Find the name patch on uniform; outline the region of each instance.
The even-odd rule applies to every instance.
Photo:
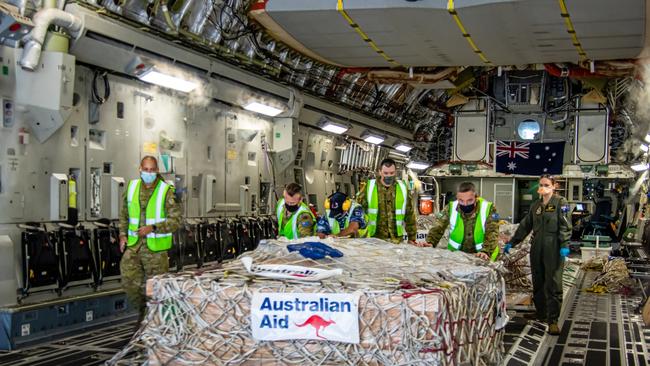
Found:
[[[549,205],[547,206],[545,211],[548,212],[555,212],[556,210],[556,206],[554,205]]]

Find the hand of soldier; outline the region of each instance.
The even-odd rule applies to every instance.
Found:
[[[479,258],[487,261],[488,259],[489,261],[489,258],[487,254],[483,252],[478,252],[480,253],[475,253],[475,256]]]
[[[127,237],[123,235],[122,234],[119,238],[119,240],[120,252],[124,252],[127,242]]]
[[[318,233],[317,234],[320,239],[324,239],[328,237],[328,235],[320,232]]]
[[[410,244],[417,247],[421,247],[424,246],[419,243],[415,241],[411,240],[410,241],[409,239],[408,244]]]
[[[153,231],[153,227],[150,225],[145,225],[147,226],[140,227],[138,230],[138,236],[140,237],[144,237],[151,233]]]

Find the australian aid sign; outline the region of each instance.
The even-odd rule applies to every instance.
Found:
[[[343,294],[319,293],[264,293],[258,292],[253,295],[251,309],[251,326],[254,339],[272,341],[278,340],[301,339],[323,340],[350,343],[359,343],[359,293]]]

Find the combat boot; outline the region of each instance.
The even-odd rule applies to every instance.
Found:
[[[553,335],[560,335],[561,331],[557,323],[550,323],[548,329],[548,334]]]

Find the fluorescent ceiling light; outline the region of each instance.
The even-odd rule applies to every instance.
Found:
[[[411,161],[405,166],[408,168],[414,170],[422,170],[426,169],[431,165],[426,163],[421,162]]]
[[[273,117],[276,116],[282,112],[282,110],[263,104],[256,102],[252,102],[243,107],[245,108],[244,109],[258,113]]]
[[[362,139],[367,142],[373,144],[380,144],[385,140],[385,136],[379,134],[373,133],[369,132],[371,131],[366,130],[361,136]]]
[[[631,169],[638,172],[641,171],[647,170],[650,166],[648,163],[639,163],[634,165],[633,166],[632,164]]]
[[[323,124],[322,124],[320,128],[325,131],[337,134],[341,134],[347,131],[350,128],[328,121]]]
[[[372,144],[381,144],[384,140],[384,138],[372,135],[369,135],[365,137],[364,140],[365,141]]]
[[[195,89],[199,84],[189,81],[173,76],[156,71],[153,67],[137,76],[139,79],[148,83],[155,84],[167,88],[178,90],[182,92],[188,93]]]
[[[649,146],[644,144],[641,144],[640,146],[640,150],[645,151],[643,152],[648,152],[649,148]]]
[[[412,148],[412,146],[406,144],[400,143],[398,143],[395,147],[396,150],[403,152],[407,152],[411,150]]]

